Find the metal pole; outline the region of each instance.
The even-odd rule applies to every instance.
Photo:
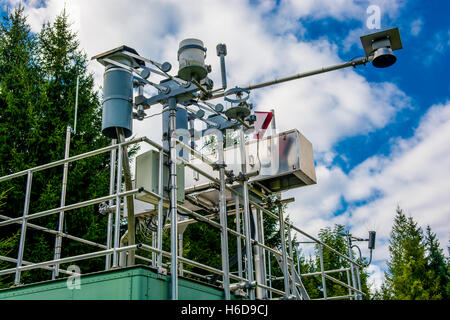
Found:
[[[271,265],[271,253],[269,250],[268,255],[268,265],[269,281],[269,287],[273,288],[272,287],[272,282]],[[272,299],[273,295],[272,296],[272,291],[270,291],[269,294],[270,299]]]
[[[127,239],[128,245],[135,245],[135,224],[134,207],[134,203],[133,196],[127,196],[126,201],[128,233]],[[122,150],[123,156],[122,155],[124,177],[126,190],[128,191],[132,189],[132,185],[131,174],[129,165],[129,161],[127,149],[127,146],[123,146]],[[131,250],[128,254],[128,261],[127,265],[132,267],[135,263],[135,252]],[[117,128],[116,130],[119,142],[125,142],[125,136],[122,128]]]
[[[178,300],[178,250],[177,239],[178,241],[177,232],[177,187],[176,164],[177,155],[176,154],[176,144],[173,135],[176,129],[176,105],[177,103],[175,97],[168,98],[169,110],[169,121],[170,125],[169,130],[169,141],[170,151],[169,155],[170,169],[170,182],[171,180],[170,192],[171,238],[171,278],[172,300]]]
[[[99,243],[94,242],[77,237],[65,233],[61,233],[61,236],[68,239],[83,243],[100,248],[106,249],[106,246]],[[42,231],[51,234],[56,235],[54,236],[58,235],[58,231],[27,222],[27,227]],[[10,220],[12,218],[2,215],[0,215],[0,219],[6,220]],[[22,221],[17,221],[16,224],[22,224]],[[13,262],[17,262],[17,258],[16,260]],[[53,267],[49,269],[53,270]],[[24,260],[23,263],[25,264]]]
[[[67,159],[63,159],[59,160],[49,163],[37,166],[33,168],[28,169],[8,175],[0,177],[0,182],[1,182],[22,176],[27,175],[29,171],[36,172],[41,171],[61,165],[62,165],[66,162],[73,162],[82,159],[101,154],[116,148],[113,146],[108,146],[106,147],[87,152],[86,153],[73,156]],[[122,145],[129,145],[134,144],[145,141],[151,145],[161,149],[162,147],[150,140],[145,137],[135,139],[131,140],[122,143]]]
[[[178,241],[179,247],[179,257],[183,258],[183,233],[179,233],[181,234],[178,234],[178,238],[179,242]],[[179,263],[179,275],[182,276],[183,276],[183,264],[181,260]]]
[[[62,238],[61,233],[63,232],[64,220],[64,211],[61,211],[59,216],[58,229],[58,234],[55,239],[54,254],[54,260],[58,260],[61,256]],[[68,169],[68,163],[66,162],[63,167],[63,173],[61,193],[60,206],[63,207],[65,206],[66,192],[67,187]],[[66,139],[64,159],[69,158],[70,146],[71,131],[71,127],[67,125],[66,132]],[[52,274],[52,280],[59,276],[59,265],[55,265]]]
[[[245,213],[245,207],[242,213],[242,225],[243,229],[242,231],[244,235],[244,243],[245,255],[243,261],[244,273],[244,277],[247,279],[249,279],[248,272],[248,265],[247,246],[247,242],[246,238],[247,238],[246,234],[247,230],[246,231],[247,221],[248,221],[246,216]],[[247,293],[249,293],[249,290],[247,290]]]
[[[116,197],[115,201],[116,205],[115,216],[114,244],[113,259],[113,268],[118,268],[118,257],[117,250],[121,244],[119,244],[120,238],[120,212],[121,202],[119,194],[120,194],[121,190],[122,178],[121,180],[122,174],[122,156],[123,154],[121,145],[119,145],[118,150],[117,173],[116,180]]]
[[[158,268],[162,267],[162,243],[163,239],[162,235],[163,231],[163,198],[164,194],[163,183],[163,168],[164,154],[163,150],[159,150],[159,161],[158,184],[158,193],[160,197],[158,201],[158,216],[157,239],[157,245],[158,251],[157,264]]]
[[[75,261],[84,260],[92,258],[101,257],[115,250],[115,249],[111,249],[107,250],[97,251],[70,257],[62,258],[58,260],[53,260],[37,263],[33,263],[28,265],[24,265],[20,267],[13,268],[0,270],[0,275],[14,273],[18,268],[20,272],[21,271],[30,270],[40,268],[51,265],[59,264],[63,264]],[[118,253],[125,251],[134,250],[141,247],[141,244],[135,244],[137,245],[122,247],[116,250]]]
[[[241,237],[237,236],[239,237],[236,237],[237,241],[237,256],[238,272],[238,276],[242,278],[242,254]],[[241,226],[240,216],[239,197],[236,196],[235,200],[236,228],[236,232],[240,234],[241,232],[240,228]]]
[[[230,290],[229,267],[228,238],[227,224],[226,197],[225,172],[224,150],[223,143],[224,143],[222,134],[221,133],[217,135],[218,151],[219,173],[220,184],[219,197],[220,216],[221,232],[221,253],[222,259],[223,281],[223,285],[225,296],[225,300],[230,300]]]
[[[157,233],[156,232],[152,232],[152,245],[153,247],[157,247],[157,242],[155,241],[157,241],[156,237]],[[151,263],[153,268],[156,268],[156,254],[157,253],[153,252],[152,253]]]
[[[270,112],[272,113],[271,128],[272,129],[271,136],[273,137],[275,134],[276,128],[275,113],[274,109],[271,109]]]
[[[258,242],[263,245],[265,245],[264,234],[264,225],[263,216],[261,210],[258,209],[257,211],[258,233],[259,237]],[[267,286],[267,281],[266,260],[266,251],[263,247],[258,247],[260,250],[261,261],[262,283],[263,285]],[[263,290],[263,298],[267,298],[267,290]]]
[[[0,260],[6,261],[14,263],[17,263],[17,259],[3,256],[0,256]],[[72,275],[73,273],[63,269],[60,269],[60,272],[65,274]],[[54,268],[47,266],[43,267],[41,267],[42,269],[52,271],[54,270]],[[30,265],[34,263],[28,261],[22,260],[22,264],[25,265]]]
[[[244,90],[251,90],[265,87],[289,81],[307,77],[328,72],[345,68],[353,66],[354,67],[358,65],[365,64],[371,61],[373,57],[371,56],[369,57],[365,57],[356,59],[346,62],[339,64],[333,66],[325,67],[311,71],[300,73],[294,75],[268,81],[257,84],[244,87],[242,86]],[[210,99],[218,98],[224,96],[224,93],[220,93],[213,95]]]
[[[361,285],[360,276],[359,267],[355,266],[357,276],[358,288],[359,291],[363,291],[361,289]],[[358,294],[358,300],[362,300],[362,295],[360,294]]]
[[[255,279],[258,284],[261,284],[263,281],[262,275],[261,264],[260,248],[259,246],[255,246],[253,247],[254,259]],[[252,219],[254,224],[255,234],[254,240],[257,241],[259,240],[258,224],[256,214],[257,216],[256,210],[251,210]],[[259,299],[263,299],[263,292],[262,288],[258,286],[256,289],[256,298]]]
[[[221,48],[222,48],[222,51],[220,53],[218,49],[218,54],[220,58],[221,75],[222,83],[222,88],[224,91],[227,87],[226,71],[225,62],[226,48],[224,44]],[[221,46],[219,43],[218,48]]]
[[[323,297],[326,301],[327,299],[326,283],[324,270],[323,255],[323,250],[322,245],[319,245],[320,263],[321,269],[322,283],[323,293]]]
[[[329,276],[326,272],[325,274],[325,278],[336,283],[345,288],[348,288],[348,285],[345,283],[331,276]],[[365,294],[364,293],[360,291],[356,288],[349,287],[354,291],[361,294]]]
[[[280,229],[281,244],[282,254],[283,263],[284,283],[286,297],[289,297],[290,293],[289,283],[289,279],[288,266],[286,249],[285,234],[285,227],[283,214],[282,205],[278,204],[279,217]]]
[[[289,253],[291,264],[291,279],[292,285],[291,283],[292,289],[292,290],[293,295],[296,291],[296,281],[294,276],[295,272],[294,260],[293,255],[292,241],[291,232],[291,228],[289,223],[288,228],[288,239],[289,245],[288,243],[289,249]]]
[[[16,267],[15,278],[14,285],[20,285],[20,280],[21,272],[19,268],[22,265],[24,249],[26,236],[27,224],[26,216],[28,215],[30,201],[32,181],[32,172],[28,171],[27,179],[26,192],[24,206],[22,221],[21,232],[20,238],[18,255]]]
[[[300,259],[300,251],[299,244],[296,249],[297,253],[297,268],[299,277],[301,277]]]
[[[253,273],[252,258],[251,243],[250,220],[249,206],[248,185],[248,181],[244,179],[243,186],[243,195],[244,201],[243,205],[244,209],[245,222],[244,224],[246,249],[247,275],[247,279],[251,282],[253,282]],[[244,129],[242,126],[240,130],[240,143],[241,163],[242,172],[245,176],[246,172],[246,153],[245,146]],[[249,296],[251,300],[255,300],[255,294],[252,288],[249,291]]]
[[[116,156],[116,149],[112,149],[110,155],[110,181],[109,194],[112,195],[114,194],[114,188]],[[113,219],[113,215],[111,211],[108,212],[107,233],[107,241],[106,248],[111,250],[112,242],[112,231]],[[105,270],[109,270],[111,266],[111,254],[107,254],[105,261]],[[111,208],[113,205],[113,199],[109,199],[109,207]],[[117,140],[112,138],[111,145],[115,145]]]
[[[76,89],[75,107],[74,124],[74,135],[76,132],[77,124],[77,120],[78,104],[78,100],[79,82],[79,76],[77,76]]]
[[[352,279],[352,287],[356,289],[357,284],[355,272],[353,263],[350,263]],[[351,241],[349,230],[346,234],[347,236],[348,254],[350,259],[352,259],[353,255],[352,256]],[[358,296],[355,290],[354,293],[355,300],[358,300]]]
[[[350,300],[353,300],[352,295],[352,290],[350,288],[351,286],[350,273],[348,268],[346,272],[347,277],[347,281],[349,288],[348,288]]]
[[[114,195],[112,196],[108,195],[102,197],[89,200],[65,206],[66,207],[59,207],[47,210],[32,214],[27,215],[27,220],[36,219],[45,216],[51,215],[57,213],[61,211],[65,211],[65,212],[92,205],[98,204],[102,202],[107,201],[116,196]],[[13,224],[16,223],[21,223],[22,217],[17,218],[11,218],[4,221],[0,222],[0,226]],[[140,189],[135,189],[120,193],[119,196],[123,197],[133,195],[137,193],[141,192]]]
[[[188,116],[189,122],[189,130],[191,138],[190,145],[191,149],[195,149],[195,134],[194,119],[189,117]]]

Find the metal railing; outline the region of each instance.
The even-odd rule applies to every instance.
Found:
[[[173,224],[163,226],[163,201],[169,200],[164,197],[162,185],[163,157],[169,151],[145,136],[120,143],[112,141],[112,145],[72,157],[67,152],[64,159],[0,177],[0,183],[8,180],[27,175],[27,180],[23,213],[21,217],[13,218],[0,214],[0,227],[15,224],[21,224],[21,230],[17,258],[0,256],[0,260],[17,264],[12,268],[0,270],[0,276],[15,273],[14,284],[21,285],[21,272],[26,270],[41,269],[52,271],[52,278],[56,278],[59,272],[66,274],[73,273],[59,268],[61,264],[105,256],[105,270],[111,269],[111,255],[113,268],[119,267],[119,252],[146,251],[152,253],[152,259],[136,254],[136,259],[146,262],[157,268],[170,266],[162,258],[168,258],[171,262],[176,260],[176,265],[170,264],[171,269],[176,271],[171,273],[172,280],[177,279],[180,274],[204,280],[208,277],[189,270],[180,270],[180,264],[188,265],[222,277],[222,281],[218,281],[224,289],[226,299],[230,298],[230,287],[236,287],[236,283],[232,284],[231,279],[239,284],[248,284],[245,288],[250,299],[271,299],[275,295],[279,298],[309,298],[302,285],[301,278],[311,276],[321,276],[323,285],[323,299],[341,299],[345,298],[360,299],[363,294],[359,279],[359,269],[364,267],[350,257],[343,254],[288,222],[283,217],[282,205],[278,203],[278,215],[267,208],[251,200],[245,192],[246,187],[262,197],[268,197],[243,181],[239,181],[244,187],[242,194],[186,160],[176,157],[182,163],[205,177],[218,186],[222,186],[221,192],[230,191],[235,197],[234,209],[227,212],[236,216],[236,229],[229,228],[226,224],[226,219],[221,218],[219,222],[214,221],[214,216],[205,216],[178,204],[177,210],[194,218],[183,221],[177,221],[177,225],[193,223],[199,220],[221,231],[224,240],[230,235],[236,237],[237,259],[237,270],[230,272],[228,261],[228,247],[221,244],[222,270],[189,259],[180,254],[174,246],[178,246],[178,236],[171,240],[171,252],[163,251],[163,228],[172,228]],[[60,207],[34,213],[29,213],[33,177],[33,173],[63,165],[64,173],[62,188],[66,188],[68,163],[106,153],[110,152],[111,169],[109,195],[67,205],[62,200]],[[127,196],[134,195],[145,191],[158,199],[157,231],[152,238],[152,245],[139,243],[120,247],[120,220],[122,204]],[[124,147],[139,143],[145,143],[159,152],[159,189],[157,194],[142,188],[123,190],[122,181],[122,152]],[[62,232],[63,215],[77,209],[101,203],[107,201],[114,212],[108,211],[106,237],[106,244],[98,243]],[[55,257],[53,260],[38,262],[23,261],[26,234],[28,227],[54,235],[56,240],[64,238],[86,244],[102,250],[61,258],[61,241],[55,241]],[[302,274],[296,270],[292,245],[292,241],[294,232],[306,237],[319,245],[321,272]],[[263,214],[276,220],[278,224],[281,240],[281,251],[265,245],[263,218]],[[347,261],[351,267],[337,270],[324,270],[322,254],[322,249],[327,249]],[[58,231],[28,222],[31,220],[60,213]],[[325,278],[348,289],[348,296],[327,297]],[[183,144],[178,145],[213,168],[214,163],[198,152]],[[276,277],[272,274],[271,261],[272,256],[283,261],[279,266],[284,276]],[[347,271],[347,284],[328,274]],[[254,239],[250,233],[250,215],[254,216],[256,223],[256,231]],[[273,287],[274,281],[284,279],[284,291]],[[242,246],[244,240],[246,251],[244,255]],[[286,231],[288,235],[288,242],[284,239]],[[352,280],[348,272],[352,270]],[[68,191],[63,189],[62,196]],[[60,255],[56,255],[56,246]]]

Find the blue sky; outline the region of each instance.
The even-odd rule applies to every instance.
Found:
[[[136,48],[141,55],[161,61],[169,60],[175,67],[178,42],[187,37],[196,37],[203,40],[209,49],[207,61],[213,68],[213,81],[220,84],[218,60],[214,53],[216,43],[225,42],[228,48],[227,67],[230,86],[244,85],[343,62],[364,54],[358,37],[379,30],[369,30],[366,25],[368,7],[375,4],[381,8],[381,30],[399,26],[403,49],[396,51],[397,63],[387,69],[378,69],[370,65],[334,72],[252,92],[252,101],[260,111],[275,108],[277,124],[281,130],[297,128],[314,144],[318,185],[290,191],[285,196],[295,196],[297,202],[289,206],[289,214],[297,226],[315,235],[320,228],[338,223],[346,224],[355,235],[364,237],[372,228],[378,232],[374,262],[370,270],[372,282],[378,286],[386,269],[388,239],[397,203],[423,227],[429,224],[446,249],[449,240],[450,184],[450,106],[449,88],[450,6],[449,1],[389,0],[368,1],[358,0],[238,1],[197,1],[153,0],[140,3],[139,10],[122,0],[65,1],[82,46],[89,57],[123,44]],[[52,20],[61,10],[65,2],[57,0],[23,1],[33,31],[37,32],[44,21]],[[160,140],[160,119],[150,123],[135,123],[135,134],[146,135],[155,140]],[[103,69],[93,61],[89,66],[100,86]],[[0,0],[0,4],[18,5],[19,0]]]

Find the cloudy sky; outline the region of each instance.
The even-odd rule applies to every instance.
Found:
[[[280,130],[297,128],[313,143],[316,161],[317,185],[289,191],[283,196],[296,198],[296,202],[288,207],[289,214],[297,226],[315,236],[320,228],[338,223],[347,225],[354,236],[367,237],[369,230],[377,230],[377,246],[369,272],[376,288],[380,285],[388,256],[388,241],[397,204],[423,226],[429,225],[438,236],[445,251],[449,242],[450,200],[450,109],[448,71],[450,67],[449,52],[450,38],[449,1],[393,0],[311,0],[271,1],[215,0],[201,1],[157,0],[141,1],[109,0],[33,0],[27,1],[1,0],[2,8],[23,3],[33,31],[38,32],[45,21],[52,21],[65,5],[83,48],[89,57],[124,44],[134,48],[143,56],[159,61],[170,61],[175,68],[179,41],[189,37],[202,39],[208,49],[207,63],[214,69],[211,76],[216,84],[220,84],[220,71],[214,47],[219,43],[226,43],[228,52],[226,56],[229,87],[241,86],[339,63],[364,55],[359,36],[377,31],[367,24],[373,12],[368,7],[375,4],[380,10],[380,29],[399,27],[404,49],[395,52],[399,61],[390,68],[378,69],[370,65],[337,71],[254,91],[250,98],[259,111],[275,109],[277,125]],[[135,132],[160,141],[160,119],[135,123]],[[103,68],[93,60],[89,66],[100,86]],[[156,105],[150,112],[159,112],[161,107]],[[363,254],[367,255],[366,245],[362,244]]]

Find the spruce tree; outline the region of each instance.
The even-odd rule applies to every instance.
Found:
[[[92,150],[107,146],[110,141],[101,135],[101,111],[98,93],[94,89],[93,75],[87,72],[87,55],[80,49],[76,33],[70,29],[69,17],[64,9],[52,24],[48,22],[44,24],[39,36],[39,61],[47,81],[42,93],[47,99],[48,110],[45,127],[54,132],[55,139],[51,149],[55,151],[54,158],[61,158],[64,153],[65,140],[63,135],[68,124],[73,127],[77,76],[79,79],[78,112],[76,133],[72,134],[71,145],[71,155],[81,154]],[[74,203],[106,195],[108,194],[109,174],[109,153],[72,163],[69,169],[66,204]],[[93,241],[104,243],[106,238],[106,229],[105,218],[98,214],[97,206],[89,206],[66,214],[66,231],[70,234]],[[63,241],[63,255],[72,255],[84,253],[92,247],[73,241],[67,242]],[[79,263],[83,272],[101,267],[103,258]],[[61,184],[61,176],[57,176],[55,183],[59,193]],[[56,159],[47,159],[53,161]]]
[[[391,234],[391,238],[389,248],[390,258],[387,264],[389,270],[385,274],[386,281],[383,287],[383,299],[414,300],[424,300],[439,298],[433,292],[433,284],[434,272],[429,270],[426,255],[426,249],[424,241],[422,229],[417,224],[412,217],[406,217],[401,208],[397,207],[394,223]]]
[[[70,156],[107,146],[110,141],[101,135],[101,111],[98,94],[94,89],[93,75],[87,72],[87,56],[80,50],[76,34],[70,28],[70,24],[65,10],[51,23],[45,23],[39,35],[32,34],[23,13],[23,8],[19,7],[3,19],[0,35],[0,149],[0,176],[64,158],[65,134],[68,125],[73,126],[75,101],[76,82],[79,77],[78,116],[76,133],[72,133]],[[106,195],[109,188],[109,153],[69,164],[66,205]],[[98,214],[98,205],[66,212],[63,232],[104,244],[106,237],[106,218]],[[33,174],[30,214],[60,206],[60,200],[63,166]],[[25,246],[24,260],[35,262],[53,259],[55,236],[28,228]],[[3,211],[13,217],[22,215],[26,176],[9,182],[1,182],[0,191],[8,190]],[[20,224],[2,228],[2,243],[8,243],[11,258],[17,255]],[[75,255],[96,250],[94,247],[62,238],[62,257]],[[50,271],[33,270],[22,273],[22,284],[50,279]],[[100,270],[104,267],[104,258],[78,262],[82,273]],[[57,231],[58,225],[58,214],[30,221]],[[11,285],[11,277],[3,281],[4,286]],[[15,266],[10,263],[0,265],[1,269]]]
[[[429,273],[431,277],[429,280],[430,290],[430,295],[436,299],[444,299],[448,300],[450,295],[449,289],[450,289],[449,281],[450,277],[449,269],[443,251],[440,247],[440,245],[436,235],[431,231],[431,227],[427,226],[425,238],[425,242],[428,256],[428,267]]]
[[[19,7],[12,11],[8,9],[2,20],[0,27],[0,176],[8,175],[37,165],[39,160],[36,148],[38,138],[36,136],[41,116],[39,108],[40,90],[42,79],[39,67],[36,62],[37,53],[36,48],[37,39],[35,35],[31,33],[30,28],[26,21],[23,7]],[[0,192],[5,196],[1,214],[11,217],[20,217],[23,212],[26,177],[21,177],[6,181],[0,183]],[[20,233],[20,225],[10,225],[2,227],[0,239],[3,254],[16,258]],[[13,275],[3,277],[0,281],[0,286],[7,286],[12,283]],[[10,262],[0,261],[0,269],[9,268],[15,265]],[[39,188],[39,183],[35,180],[34,186]]]

